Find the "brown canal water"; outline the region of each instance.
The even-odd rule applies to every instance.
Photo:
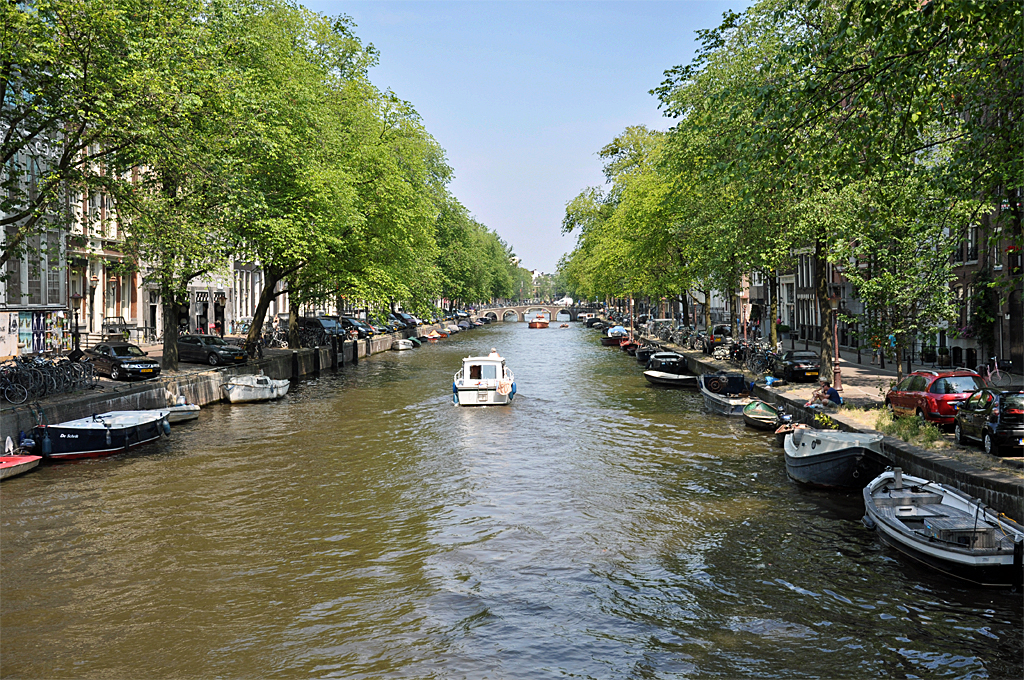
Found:
[[[698,394],[648,388],[634,359],[599,344],[597,333],[582,328],[535,330],[512,324],[488,327],[413,351],[381,355],[297,386],[281,403],[205,407],[199,422],[179,427],[159,444],[115,458],[49,466],[3,483],[0,507],[0,674],[5,677],[68,678],[272,677],[415,678],[942,677],[1022,677],[1022,608],[1019,594],[973,590],[915,568],[882,546],[863,525],[860,496],[813,492],[788,482],[779,450],[740,423],[704,413]],[[511,407],[459,408],[451,404],[451,379],[463,356],[485,352],[497,346],[516,373],[519,393]]]

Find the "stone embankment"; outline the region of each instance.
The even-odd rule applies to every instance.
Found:
[[[20,432],[26,432],[39,423],[54,424],[110,411],[160,408],[168,406],[168,394],[185,397],[187,401],[201,406],[225,399],[222,385],[233,376],[263,373],[275,379],[298,379],[350,363],[356,363],[360,358],[390,350],[395,339],[413,335],[396,333],[377,337],[345,342],[338,346],[337,352],[331,347],[294,350],[266,349],[264,358],[239,365],[182,371],[142,382],[123,383],[104,380],[94,389],[3,409],[0,413],[0,446],[8,436],[16,440]],[[439,327],[430,326],[417,329],[417,335]]]
[[[887,464],[901,468],[909,474],[952,486],[980,499],[988,506],[1019,522],[1024,519],[1024,475],[1001,465],[997,458],[989,465],[965,462],[943,452],[926,449],[903,441],[897,437],[884,436],[882,448]],[[814,386],[792,386],[776,389],[757,384],[752,392],[755,397],[773,405],[783,405],[788,413],[793,414],[795,420],[815,426],[814,418],[820,411],[804,407]],[[701,352],[682,348],[675,344],[649,339],[652,343],[685,356],[690,369],[695,375],[723,371],[744,373],[752,382],[757,377],[727,362],[714,360]],[[860,406],[880,406],[883,392],[879,388],[890,381],[884,376],[872,376],[869,371],[861,371],[861,375],[853,379],[849,390],[853,398],[844,395],[844,400],[856,402]],[[828,416],[844,431],[856,431],[881,434],[840,411],[829,411]],[[844,379],[848,370],[852,375],[854,367],[843,363]],[[974,458],[984,457],[988,454],[980,454]]]

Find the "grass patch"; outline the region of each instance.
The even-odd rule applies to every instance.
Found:
[[[931,448],[937,442],[942,439],[942,433],[936,425],[923,421],[915,416],[894,417],[886,408],[879,412],[875,422],[875,429],[889,436],[899,437],[905,442],[910,442]]]

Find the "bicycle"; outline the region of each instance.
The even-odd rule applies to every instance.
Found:
[[[989,364],[978,366],[977,371],[988,383],[995,387],[1006,387],[1010,386],[1012,379],[1010,374],[1000,370],[1000,361],[995,357],[991,357]],[[1003,365],[1009,369],[1012,365],[1012,361],[1004,360]]]

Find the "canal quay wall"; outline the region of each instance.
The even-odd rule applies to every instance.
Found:
[[[396,333],[370,338],[342,342],[335,357],[333,347],[292,350],[266,350],[264,358],[244,364],[214,368],[174,375],[168,375],[138,383],[103,383],[102,392],[93,390],[50,398],[42,402],[28,403],[0,410],[0,444],[9,436],[16,441],[20,432],[27,432],[38,423],[55,424],[110,411],[162,408],[168,406],[168,394],[185,397],[188,402],[201,406],[224,400],[223,384],[234,376],[263,373],[274,379],[299,379],[351,363],[357,363],[359,359],[390,350],[395,340],[420,334],[441,326],[420,326],[415,333]]]
[[[903,469],[906,473],[952,486],[982,501],[985,505],[1005,514],[1019,523],[1024,519],[1024,479],[998,470],[985,470],[940,453],[909,444],[896,437],[884,436],[881,447],[887,463]],[[763,401],[776,405],[783,405],[795,420],[814,426],[814,417],[822,412],[805,407],[806,399],[787,396],[762,385],[755,385],[752,395]],[[651,339],[652,343],[685,356],[690,369],[695,375],[722,371],[723,367],[703,358],[703,354],[684,349],[674,344],[655,341]],[[866,430],[839,412],[829,412],[828,416],[844,431],[882,434],[874,430]],[[727,371],[742,373],[752,380],[756,377],[739,368],[731,368]]]

